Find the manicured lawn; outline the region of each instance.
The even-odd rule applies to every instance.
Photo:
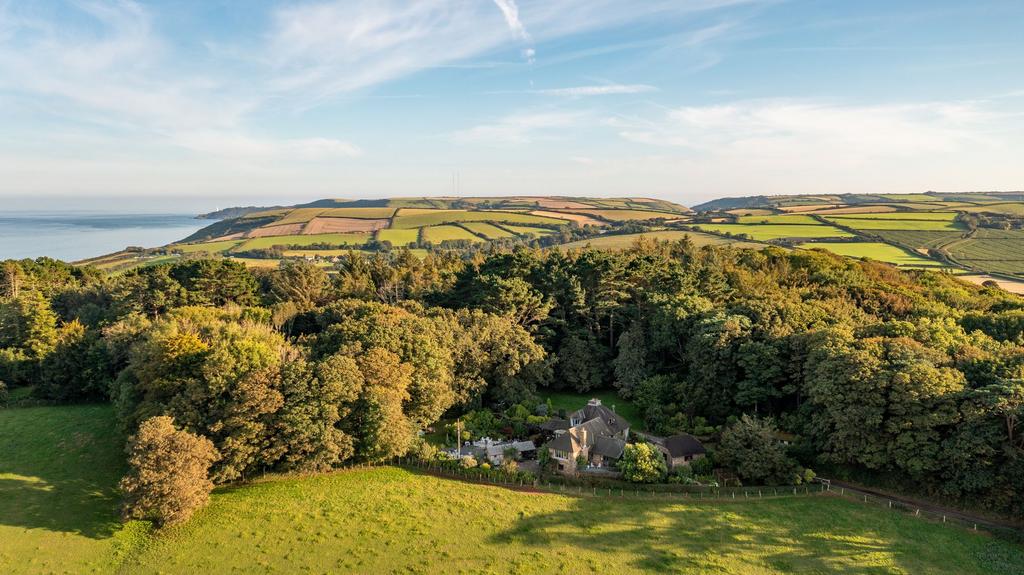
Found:
[[[817,248],[826,250],[837,254],[855,258],[869,258],[874,260],[886,262],[902,266],[925,267],[942,267],[941,263],[931,259],[893,246],[885,243],[876,242],[841,243],[829,242],[807,242],[800,246],[809,249]]]
[[[168,532],[125,566],[130,573],[518,573],[689,573],[750,574],[791,573],[936,573],[976,574],[993,572],[985,559],[992,556],[1008,561],[1007,569],[1024,569],[1024,559],[1015,548],[977,534],[831,496],[728,502],[687,503],[676,500],[631,498],[617,499],[522,493],[491,486],[455,482],[393,468],[378,468],[299,479],[281,479],[216,492],[210,507],[198,513],[189,524]]]
[[[568,413],[581,408],[592,398],[600,399],[602,404],[610,408],[614,407],[615,411],[628,421],[633,429],[644,430],[643,422],[638,410],[630,401],[619,398],[614,390],[602,390],[583,393],[556,391],[541,393],[542,400],[551,399],[555,411],[564,410]]]
[[[782,224],[776,225],[740,224],[703,224],[699,224],[702,230],[717,231],[723,233],[746,234],[753,239],[761,241],[775,239],[786,238],[853,237],[853,234],[825,224],[809,225],[788,225]]]
[[[364,244],[372,238],[372,234],[366,233],[359,234],[353,233],[347,234],[338,233],[334,234],[298,235],[273,236],[249,239],[235,249],[238,251],[270,248],[279,245],[284,246],[288,245],[305,246],[316,244],[345,245],[351,245],[355,246]]]

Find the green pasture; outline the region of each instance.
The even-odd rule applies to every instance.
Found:
[[[930,212],[923,211],[919,212],[892,212],[864,213],[845,215],[830,215],[825,218],[840,221],[850,219],[858,220],[863,219],[886,220],[913,221],[938,221],[953,222],[957,215],[957,212]]]
[[[762,248],[766,245],[730,239],[715,235],[691,231],[675,230],[664,230],[632,234],[606,235],[559,245],[554,247],[572,249],[579,249],[589,247],[596,249],[617,250],[627,249],[633,246],[641,238],[663,241],[677,241],[687,237],[697,246],[710,245],[730,245],[734,247],[741,247]]]
[[[816,225],[789,225],[785,224],[773,225],[743,224],[698,224],[702,230],[715,231],[721,233],[746,234],[752,239],[761,241],[784,238],[810,238],[833,237],[854,237],[851,233],[820,223]]]
[[[418,241],[419,235],[419,229],[414,228],[412,229],[383,229],[376,232],[376,239],[379,241],[390,241],[393,246],[405,246],[410,243]]]
[[[821,225],[818,221],[812,217],[807,215],[789,214],[785,215],[774,215],[742,216],[737,218],[737,223],[742,224],[757,224],[764,225],[787,224],[816,225]]]
[[[190,522],[154,535],[141,521],[122,525],[117,520],[116,484],[123,471],[122,443],[109,405],[0,409],[0,569],[6,575],[49,573],[145,574],[244,573],[633,573],[661,572],[758,575],[781,573],[1016,573],[1024,569],[1024,557],[1016,546],[958,528],[828,495],[728,501],[696,501],[660,496],[593,497],[514,491],[495,486],[459,482],[390,467],[300,477],[272,476],[249,484],[219,488]],[[595,394],[552,394],[554,406],[575,409]],[[627,419],[638,420],[612,393],[597,393]]]
[[[904,230],[927,231],[954,231],[962,228],[951,220],[937,220],[917,219],[913,220],[903,219],[896,220],[879,218],[826,216],[828,220],[847,227],[858,230]],[[889,215],[887,214],[870,214],[874,215]],[[867,214],[858,214],[862,217]]]
[[[512,237],[516,234],[513,233],[486,222],[466,222],[459,225],[475,234],[482,236],[487,239],[498,239]]]
[[[384,219],[392,217],[396,211],[396,207],[356,207],[354,208],[330,208],[322,210],[317,217],[353,218],[358,219]]]
[[[520,235],[525,235],[532,234],[536,236],[541,236],[555,233],[555,231],[551,229],[526,226],[520,226],[502,223],[501,227],[514,233]]]
[[[1002,214],[1016,216],[1024,216],[1024,203],[1013,202],[1007,203],[997,203],[966,207],[960,208],[964,211],[968,212],[985,213]]]
[[[961,238],[962,233],[958,232],[938,231],[904,230],[876,230],[871,233],[877,235],[888,241],[913,248],[930,249],[936,249]]]
[[[224,240],[220,241],[195,244],[173,244],[167,247],[170,250],[175,250],[187,254],[202,252],[213,253],[220,253],[228,251],[242,243],[245,240]]]
[[[331,234],[273,236],[249,239],[235,249],[235,251],[270,248],[274,246],[306,246],[314,244],[345,245],[355,246],[365,244],[373,235],[369,233],[334,233]]]
[[[573,213],[589,215],[602,219],[615,222],[634,220],[640,221],[654,219],[677,219],[686,215],[686,214],[645,210],[625,209],[571,209],[569,210],[561,210],[569,213]]]
[[[453,225],[441,225],[437,226],[426,227],[423,231],[425,240],[437,244],[447,240],[468,240],[474,242],[480,242],[484,240],[472,233],[460,227]]]
[[[823,249],[837,254],[854,258],[865,258],[890,263],[901,266],[918,267],[940,267],[942,264],[924,256],[884,243],[876,242],[839,243],[835,242],[808,242],[800,245],[807,249]]]

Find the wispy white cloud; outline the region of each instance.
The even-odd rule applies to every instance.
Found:
[[[517,38],[530,43],[532,40],[522,23],[519,17],[519,10],[517,5],[514,0],[494,0],[495,4],[499,7],[504,17],[509,28]]]
[[[609,0],[493,0],[494,4],[483,2],[450,2],[446,0],[419,0],[411,3],[398,0],[336,0],[285,7],[274,12],[266,53],[276,69],[270,84],[280,91],[320,99],[373,86],[425,69],[464,62],[517,42],[529,42],[521,51],[524,59],[530,61],[537,57],[532,43],[655,18],[663,21],[683,18],[693,13],[744,4],[760,3],[768,0],[695,0],[684,2],[665,0],[631,3]],[[512,30],[512,35],[496,33],[498,29]]]
[[[572,111],[546,111],[511,114],[492,123],[483,124],[455,132],[452,139],[458,143],[495,144],[499,145],[524,144],[540,139],[553,138],[552,130],[574,126],[590,114],[586,112]]]
[[[629,94],[637,94],[649,92],[653,92],[658,89],[653,86],[642,84],[610,84],[606,85],[597,85],[535,90],[531,93],[576,98],[590,96],[614,95]]]

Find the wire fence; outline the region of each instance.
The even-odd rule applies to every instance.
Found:
[[[1021,529],[978,518],[968,516],[955,512],[930,509],[926,506],[903,500],[881,496],[846,486],[832,486],[829,480],[820,478],[816,480],[824,487],[825,492],[871,505],[882,507],[923,519],[973,531],[983,531],[1017,542],[1024,542],[1024,533]]]
[[[539,478],[530,473],[518,472],[509,473],[499,468],[485,470],[447,465],[441,462],[411,458],[397,458],[387,463],[375,464],[358,464],[348,467],[353,469],[389,466],[421,471],[437,476],[478,484],[500,486],[512,489],[535,491],[576,496],[618,499],[649,499],[656,498],[685,500],[691,502],[709,501],[714,502],[774,498],[786,498],[831,495],[880,507],[933,522],[977,532],[982,531],[1018,543],[1024,543],[1024,530],[990,521],[948,511],[935,510],[912,502],[877,495],[846,486],[833,486],[828,479],[817,478],[814,484],[791,486],[725,487],[660,484],[633,484],[620,481],[613,485],[610,480],[604,480],[602,485],[593,484],[592,480],[562,476],[547,475]]]
[[[394,466],[425,471],[434,475],[478,483],[570,495],[617,498],[645,498],[662,497],[684,499],[695,501],[707,500],[712,501],[752,499],[817,495],[827,490],[824,485],[737,487],[719,487],[665,484],[636,484],[601,478],[578,478],[554,475],[536,476],[520,472],[513,476],[497,468],[482,472],[477,468],[466,469],[434,461],[425,461],[413,458],[401,458],[391,462]]]

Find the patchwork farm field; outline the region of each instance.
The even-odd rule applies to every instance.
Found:
[[[878,217],[877,218],[828,216],[827,220],[843,226],[859,230],[900,230],[923,231],[953,231],[965,229],[951,220],[917,219],[890,219]],[[880,216],[889,214],[874,214]]]
[[[854,237],[851,233],[828,225],[819,223],[814,225],[787,224],[769,225],[747,224],[701,224],[699,229],[726,233],[730,233],[734,235],[745,234],[753,240],[769,240],[787,238],[813,238],[836,237]]]
[[[278,245],[293,246],[307,246],[315,244],[344,245],[362,245],[372,238],[372,234],[320,234],[318,235],[298,235],[261,237],[248,240],[235,249],[239,251],[270,248]]]
[[[859,259],[864,258],[890,263],[900,266],[911,267],[942,267],[940,263],[929,258],[896,247],[885,243],[877,242],[806,242],[800,246],[809,249],[823,249],[841,255]]]
[[[732,245],[736,247],[747,247],[758,249],[765,247],[765,244],[733,240],[710,234],[690,231],[676,230],[664,230],[633,234],[622,234],[605,236],[563,244],[555,247],[570,249],[580,249],[590,247],[597,249],[619,250],[631,248],[641,238],[664,241],[677,241],[687,237],[697,246],[710,245]]]

